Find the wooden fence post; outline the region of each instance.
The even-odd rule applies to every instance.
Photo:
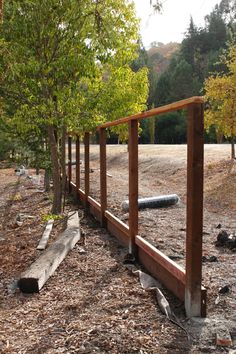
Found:
[[[89,143],[90,135],[87,131],[84,136],[84,156],[85,174],[85,188],[86,204],[88,208],[88,202],[87,200],[89,195],[90,185],[90,179],[89,162]]]
[[[130,238],[129,243],[129,252],[133,254],[136,258],[137,254],[137,247],[135,243],[135,237],[138,233],[138,120],[131,120],[129,123],[129,140],[128,144],[129,152],[129,234]]]
[[[78,191],[80,188],[80,140],[79,136],[76,136],[76,186],[77,194],[78,196]]]
[[[107,225],[106,224],[105,212],[107,208],[107,185],[106,164],[106,129],[102,127],[99,131],[100,137],[100,191],[101,211],[101,224],[103,227]]]
[[[71,192],[71,188],[72,172],[72,137],[69,136],[68,139],[68,188],[69,192]]]
[[[204,144],[203,115],[203,104],[193,104],[188,107],[187,140],[188,140],[187,157],[187,224],[186,247],[186,276],[185,299],[185,306],[187,317],[200,317],[202,313],[201,309],[203,305],[201,295],[202,269],[202,241],[203,219],[203,166]]]

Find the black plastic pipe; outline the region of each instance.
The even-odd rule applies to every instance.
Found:
[[[178,203],[180,199],[177,194],[170,194],[172,195],[167,195],[151,197],[138,199],[138,207],[139,209],[152,208],[159,208],[166,207],[174,205]],[[124,200],[126,201],[122,202],[122,208],[124,211],[128,211],[129,209],[129,202],[128,200]]]

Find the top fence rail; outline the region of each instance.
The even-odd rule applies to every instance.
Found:
[[[187,99],[182,100],[169,104],[156,108],[143,112],[137,114],[131,115],[127,117],[121,118],[112,122],[108,122],[104,124],[97,127],[98,130],[102,128],[107,128],[125,123],[126,123],[133,120],[139,120],[157,115],[158,115],[185,108],[192,104],[199,104],[204,103],[204,101],[203,97],[199,96],[195,96]]]

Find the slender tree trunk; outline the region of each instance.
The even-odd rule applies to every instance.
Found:
[[[44,188],[46,192],[49,192],[50,190],[50,186],[51,170],[51,164],[49,168],[49,166],[45,168],[44,181]],[[49,151],[48,144],[48,139],[45,139],[44,143],[43,141],[43,149],[46,155]]]
[[[51,157],[52,167],[53,192],[53,201],[52,212],[53,214],[57,214],[61,213],[62,195],[61,184],[60,171],[59,156],[57,148],[57,144],[54,129],[52,125],[48,126],[48,139]]]
[[[231,159],[235,159],[236,158],[235,153],[235,144],[234,137],[232,137],[231,140]]]
[[[152,118],[148,120],[148,127],[150,140],[149,142],[150,144],[154,144],[155,136],[155,117],[152,117]]]
[[[66,127],[64,124],[62,129],[61,146],[61,169],[62,177],[61,181],[62,189],[62,195],[65,196],[66,190]]]
[[[36,175],[39,175],[40,165],[40,161],[38,160],[40,160],[37,152],[36,151],[35,161],[35,165]]]
[[[3,12],[4,0],[0,0],[0,21],[2,24],[3,20]]]
[[[45,170],[44,181],[44,188],[46,192],[49,192],[50,188],[50,170],[48,169]]]
[[[216,135],[216,139],[218,144],[222,144],[224,135],[223,134],[222,132],[217,132]]]

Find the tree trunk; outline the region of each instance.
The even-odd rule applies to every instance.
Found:
[[[44,187],[46,192],[49,192],[50,188],[50,170],[48,169],[45,170],[44,183]]]
[[[224,135],[223,134],[223,133],[219,131],[217,132],[216,133],[216,139],[218,144],[222,144]]]
[[[232,137],[231,140],[231,158],[232,160],[236,158],[235,155],[235,146],[234,137]]]
[[[155,134],[155,117],[152,117],[152,118],[148,120],[148,127],[150,140],[150,144],[154,144]]]
[[[4,0],[0,0],[0,22],[3,23],[3,14]]]
[[[66,128],[63,124],[62,132],[61,143],[61,169],[62,177],[61,181],[62,189],[62,194],[65,198],[66,188]]]
[[[53,192],[53,200],[52,213],[55,214],[60,214],[61,212],[62,196],[61,184],[60,171],[59,156],[57,148],[57,144],[55,135],[54,128],[51,124],[49,127],[48,125],[48,139],[51,157],[52,167]]]

